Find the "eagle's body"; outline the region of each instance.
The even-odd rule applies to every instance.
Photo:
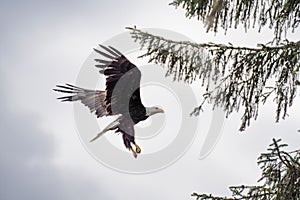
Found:
[[[95,59],[99,64],[94,66],[101,68],[100,73],[106,75],[106,87],[105,91],[84,89],[79,87],[68,84],[65,86],[57,85],[58,88],[53,90],[70,94],[72,95],[58,98],[64,101],[80,101],[89,108],[91,112],[95,112],[97,117],[116,115],[120,116],[105,128],[94,138],[90,141],[94,141],[104,133],[111,130],[122,133],[124,144],[128,149],[132,151],[134,156],[137,157],[137,153],[140,153],[141,151],[138,145],[136,145],[134,137],[134,125],[154,114],[163,112],[163,110],[157,107],[146,107],[142,104],[140,96],[140,87],[141,73],[139,69],[117,50],[111,46],[107,47],[100,45],[107,53],[94,49],[98,53],[110,60]],[[131,144],[135,145],[136,151],[132,148]]]

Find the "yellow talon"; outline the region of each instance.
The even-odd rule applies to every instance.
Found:
[[[141,148],[136,144],[134,144],[136,148],[136,153],[141,153]]]
[[[132,152],[134,157],[137,158],[137,154],[136,151],[131,148],[130,149]]]

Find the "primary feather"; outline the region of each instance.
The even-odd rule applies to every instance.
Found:
[[[117,120],[113,122],[95,137],[91,140],[93,141],[99,137],[105,132],[109,130],[114,130],[123,134],[124,145],[133,152],[136,158],[136,153],[132,148],[131,144],[135,144],[138,149],[140,153],[140,148],[135,143],[134,130],[134,125],[141,121],[146,119],[151,115],[162,111],[163,110],[153,106],[153,112],[149,114],[142,103],[140,95],[140,89],[141,73],[139,69],[126,58],[123,54],[113,47],[110,46],[106,47],[102,45],[98,45],[104,50],[93,49],[104,58],[94,60],[100,64],[95,65],[96,67],[101,68],[100,73],[106,76],[106,86],[105,91],[84,89],[79,87],[68,84],[64,85],[57,85],[56,91],[69,94],[70,95],[58,98],[63,101],[80,101],[99,117],[111,115],[121,115]]]

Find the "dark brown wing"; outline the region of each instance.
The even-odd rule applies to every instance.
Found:
[[[101,45],[99,46],[106,52],[95,49],[94,50],[106,58],[105,60],[99,59],[94,59],[101,64],[95,66],[101,68],[100,73],[107,76],[106,81],[106,95],[105,100],[107,113],[112,115],[119,114],[125,114],[129,113],[129,109],[133,109],[137,110],[141,109],[145,109],[141,101],[139,86],[140,88],[141,73],[139,69],[133,64],[122,54],[114,48],[110,46],[106,47]]]
[[[69,102],[76,101],[81,101],[84,105],[88,107],[93,114],[94,111],[97,117],[101,117],[107,115],[105,101],[105,91],[95,90],[91,90],[85,89],[68,84],[64,85],[66,86],[61,85],[57,85],[57,88],[53,90],[56,91],[70,94],[69,96],[65,96],[57,98],[60,99],[62,102],[67,101],[71,101]]]

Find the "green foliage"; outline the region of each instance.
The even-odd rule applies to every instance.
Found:
[[[260,29],[265,26],[274,29],[275,40],[278,42],[281,40],[282,34],[286,34],[287,30],[291,28],[293,32],[299,25],[300,21],[300,0],[200,0],[175,0],[169,4],[176,7],[182,6],[186,11],[186,16],[190,18],[195,17],[205,23],[209,17],[214,17],[212,24],[213,31],[217,32],[219,26],[226,31],[230,28],[234,27],[235,28],[241,23],[247,31],[252,25],[253,29],[257,24]]]
[[[210,103],[214,107],[222,107],[227,117],[233,112],[242,111],[240,132],[250,125],[250,121],[257,118],[260,106],[264,104],[270,99],[274,101],[276,106],[275,112],[276,122],[287,116],[288,107],[292,106],[297,90],[300,84],[299,78],[300,60],[300,41],[289,41],[283,38],[289,30],[294,31],[300,24],[300,0],[175,0],[170,4],[176,7],[182,6],[186,11],[186,17],[190,18],[195,17],[207,25],[207,31],[212,30],[216,32],[221,27],[226,31],[230,28],[236,28],[240,25],[244,25],[245,31],[252,27],[258,27],[259,31],[266,26],[274,30],[274,38],[272,42],[265,44],[259,44],[254,48],[235,46],[231,44],[201,43],[194,43],[187,41],[175,41],[151,34],[140,30],[135,27],[129,29],[133,39],[140,44],[142,48],[146,48],[147,52],[140,57],[148,57],[150,62],[158,63],[167,66],[167,76],[172,75],[175,81],[183,81],[189,83],[201,79],[201,84],[205,89],[202,102],[191,114],[198,115],[206,103]],[[232,193],[232,197],[217,197],[210,194],[203,194],[193,193],[192,196],[199,200],[300,200],[300,150],[289,152],[282,150],[287,144],[279,144],[280,140],[274,139],[267,153],[262,153],[258,160],[258,164],[262,171],[261,177],[258,181],[260,185],[254,186],[233,186],[229,188]]]
[[[183,41],[179,42],[170,40],[144,32],[135,28],[129,28],[135,41],[139,42],[142,48],[146,46],[147,52],[140,57],[149,57],[149,62],[154,62],[166,65],[168,68],[166,75],[173,75],[174,80],[181,80],[190,83],[198,79],[202,80],[202,86],[205,86],[206,91],[203,95],[204,101],[191,113],[198,116],[205,102],[212,103],[214,107],[222,107],[227,116],[233,112],[242,110],[243,114],[240,129],[242,132],[250,123],[251,119],[257,118],[260,105],[265,103],[267,99],[273,95],[273,99],[276,104],[276,122],[279,122],[280,117],[285,118],[287,114],[287,108],[293,104],[299,82],[298,80],[300,64],[300,42],[294,42],[284,41],[279,46],[261,45],[257,48],[239,47],[235,47],[230,44],[227,45],[210,43],[198,44],[187,41]]]
[[[261,154],[258,159],[258,164],[262,171],[261,178],[257,181],[263,184],[256,186],[233,186],[229,188],[232,193],[232,197],[229,198],[225,197],[216,197],[212,195],[193,193],[192,196],[199,200],[267,200],[300,200],[300,150],[293,151],[291,152],[287,152],[282,149],[288,145],[284,144],[279,144],[281,140],[277,140],[273,139],[273,142],[268,149],[268,152]]]
[[[294,42],[282,39],[282,34],[286,33],[289,29],[295,30],[300,24],[300,0],[200,0],[175,0],[170,4],[176,7],[182,6],[186,11],[186,17],[195,17],[207,24],[208,32],[212,28],[216,33],[218,26],[226,30],[232,27],[236,28],[239,24],[243,24],[245,30],[249,29],[251,24],[255,27],[257,24],[260,29],[265,26],[274,29],[275,36],[273,41],[267,44],[258,44],[256,48],[234,46],[229,43],[225,44],[205,43],[199,44],[186,41],[174,41],[147,33],[135,28],[130,28],[132,36],[136,42],[147,49],[147,53],[141,56],[149,58],[149,62],[153,62],[167,65],[168,70],[166,75],[172,75],[176,81],[182,80],[189,83],[200,79],[206,91],[203,95],[203,101],[191,114],[198,115],[206,103],[211,103],[214,107],[222,107],[227,117],[233,112],[237,112],[242,111],[243,114],[241,120],[240,131],[243,131],[250,123],[252,119],[257,119],[260,106],[266,103],[268,99],[272,98],[276,105],[275,114],[276,122],[287,116],[288,107],[292,106],[299,85],[300,51],[300,41]]]

